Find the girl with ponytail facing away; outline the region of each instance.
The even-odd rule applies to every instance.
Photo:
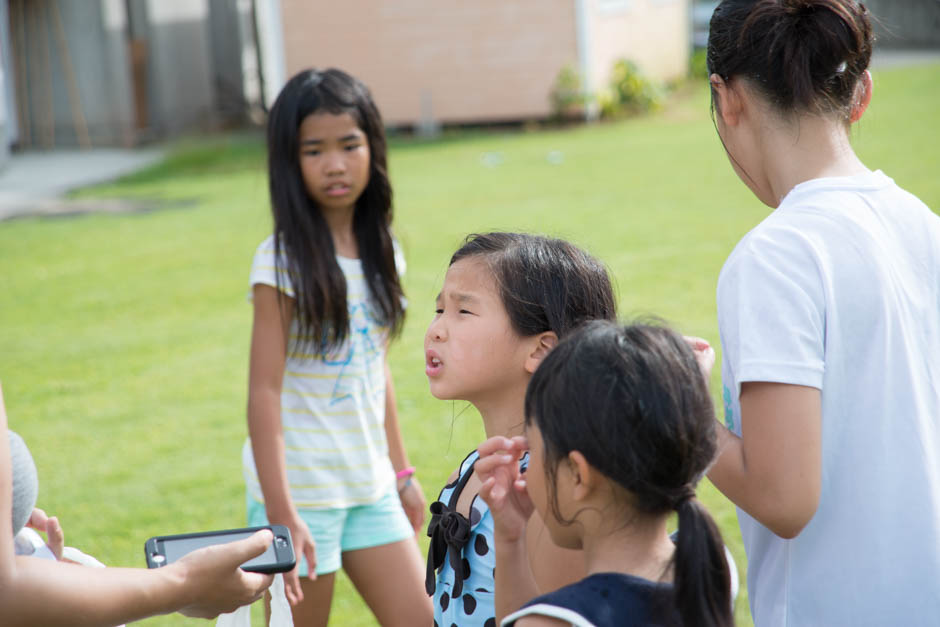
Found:
[[[586,579],[533,599],[503,621],[503,626],[677,625],[732,626],[729,571],[722,540],[713,519],[695,498],[695,486],[716,454],[714,409],[695,354],[683,337],[662,326],[636,324],[623,327],[608,321],[591,321],[564,339],[542,362],[529,383],[525,400],[525,435],[512,438],[493,437],[481,445],[477,470],[484,482],[480,492],[494,516],[497,596],[524,594],[532,578],[522,553],[527,518],[537,509],[555,545],[582,550]],[[674,542],[666,531],[672,513],[678,513],[678,531]],[[529,449],[529,468],[521,474],[517,462],[520,451]]]
[[[936,625],[940,615],[940,303],[940,217],[881,171],[872,171],[854,154],[849,127],[861,119],[874,94],[868,67],[874,42],[867,8],[853,0],[723,0],[712,15],[707,57],[717,133],[739,178],[773,212],[739,242],[722,268],[717,287],[718,322],[721,336],[725,426],[719,426],[719,455],[708,477],[736,505],[748,562],[748,592],[757,627],[813,625]]]

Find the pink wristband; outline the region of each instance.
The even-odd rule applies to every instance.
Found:
[[[410,466],[401,470],[396,473],[396,479],[401,479],[410,477],[415,474],[416,470],[415,466]]]

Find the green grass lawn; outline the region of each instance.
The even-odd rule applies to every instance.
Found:
[[[255,247],[271,230],[261,138],[243,135],[184,143],[165,164],[112,185],[82,191],[82,196],[151,199],[159,211],[0,222],[0,372],[11,425],[31,445],[40,473],[40,506],[60,517],[69,543],[114,566],[144,566],[143,543],[151,535],[244,526],[240,449],[246,434],[244,415],[251,308],[246,300],[248,272]],[[406,329],[391,354],[406,442],[429,501],[466,453],[482,439],[482,426],[473,407],[433,399],[426,389],[422,339],[451,252],[469,231],[516,229],[565,236],[606,261],[615,280],[623,316],[657,313],[684,331],[718,343],[714,291],[720,267],[738,239],[769,213],[733,175],[709,119],[706,90],[694,87],[655,117],[560,130],[467,133],[433,142],[394,140],[389,156],[396,203],[395,227],[409,262],[405,285],[410,304]],[[880,168],[936,210],[940,207],[940,131],[936,108],[940,98],[940,64],[878,73],[873,105],[853,134],[859,155],[871,167]],[[745,559],[733,507],[706,480],[699,493],[718,520],[744,578]],[[346,579],[340,580],[333,607],[334,625],[370,625],[375,622]],[[751,624],[743,588],[736,614],[741,625]],[[181,625],[187,620],[175,615],[149,620],[148,625]],[[719,390],[717,366],[712,384]]]

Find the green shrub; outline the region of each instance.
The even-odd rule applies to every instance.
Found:
[[[573,119],[583,116],[586,103],[581,76],[571,65],[566,65],[559,72],[553,85],[549,95],[552,117],[559,120]]]
[[[658,110],[663,104],[664,96],[662,88],[653,81],[643,76],[636,64],[626,59],[621,59],[614,64],[608,88],[602,91],[598,96],[601,115],[608,118],[640,114]]]

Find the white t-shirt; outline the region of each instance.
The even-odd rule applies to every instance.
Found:
[[[753,617],[759,627],[770,625],[940,625],[940,218],[880,171],[851,177],[812,180],[796,186],[772,214],[742,239],[723,266],[717,288],[726,423],[737,435],[741,433],[739,396],[742,381],[766,381],[810,386],[822,390],[822,469],[820,502],[816,514],[797,538],[782,540],[739,508],[739,520],[748,557],[748,585]]]
[[[281,415],[284,432],[286,465],[291,496],[297,508],[317,509],[350,507],[376,501],[392,489],[395,477],[389,457],[384,425],[385,417],[386,385],[384,364],[388,328],[377,321],[360,260],[337,256],[337,260],[346,280],[350,328],[348,337],[341,347],[328,354],[311,354],[308,346],[289,346],[281,394]],[[274,240],[273,234],[260,244],[255,254],[250,277],[251,284],[275,285]],[[249,494],[264,503],[250,442],[246,441],[243,450],[243,469]],[[288,272],[281,270],[281,290],[293,298],[294,292]],[[404,259],[396,248],[396,265],[400,275],[404,270]],[[296,317],[291,326],[291,343],[298,337]]]

